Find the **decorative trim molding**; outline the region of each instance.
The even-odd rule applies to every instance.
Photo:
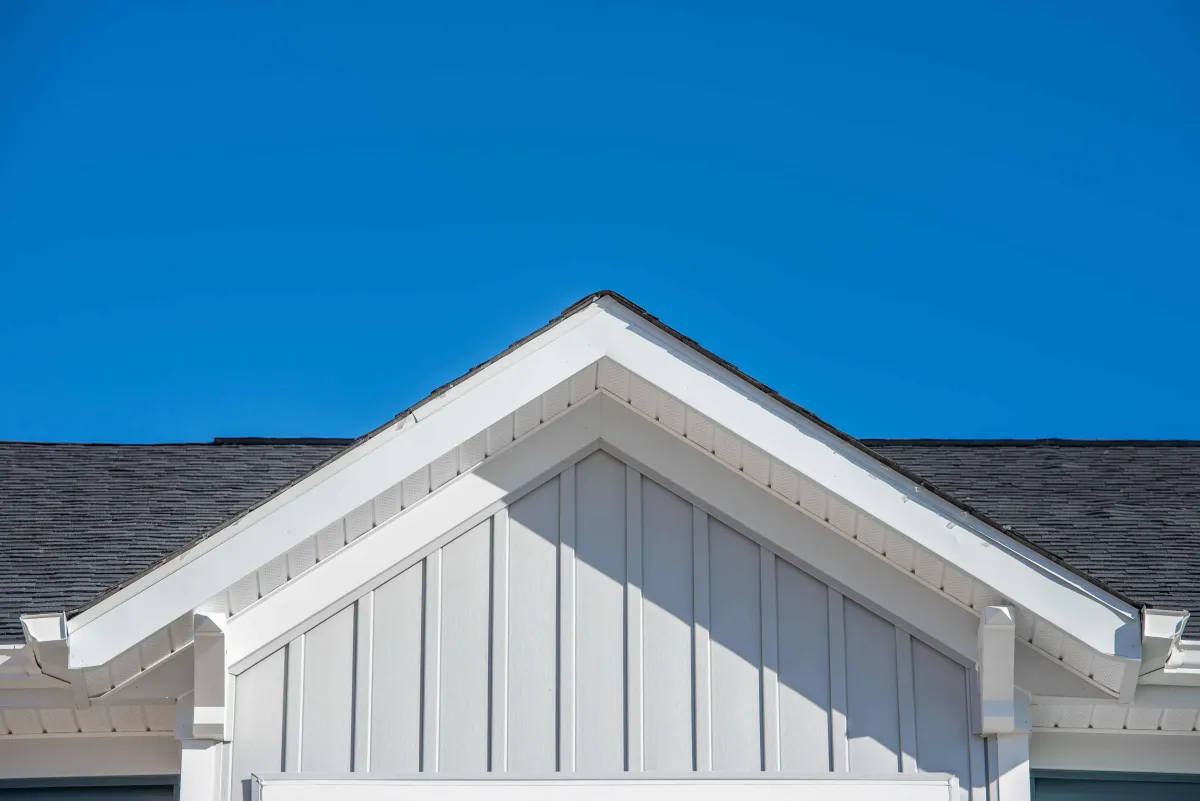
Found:
[[[1197,729],[1199,710],[1195,708],[1182,708],[1130,706],[1116,704],[1074,705],[1043,704],[1035,703],[1030,707],[1034,730],[1062,730],[1108,732],[1122,732],[1195,735],[1200,733]]]
[[[173,734],[175,719],[175,705],[92,706],[84,709],[60,708],[15,708],[0,709],[0,738],[53,737],[76,735],[96,735]]]

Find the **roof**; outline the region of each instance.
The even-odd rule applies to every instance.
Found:
[[[108,445],[0,442],[0,640],[21,640],[20,613],[72,610],[140,572],[342,451],[351,440],[219,439],[210,444]],[[1200,636],[1200,442],[1019,440],[990,441],[867,439],[862,444],[913,471],[1112,586],[1155,607],[1191,610],[1188,637]]]
[[[125,581],[343,450],[351,440],[248,440],[222,439],[210,444],[106,445],[58,443],[0,443],[0,642],[23,640],[19,614],[42,612],[61,612],[82,606],[111,587]]]
[[[959,500],[978,509],[1080,569],[1150,607],[1192,611],[1185,637],[1200,638],[1200,441],[1068,440],[913,440],[862,439],[868,448],[911,469]]]
[[[945,468],[953,475],[953,460],[930,450],[940,445],[963,447],[1082,445],[1063,441],[996,442],[917,440],[872,440],[862,443],[748,375],[615,292],[604,290],[581,299],[527,337],[433,392],[427,398],[358,440],[278,440],[266,438],[218,439],[210,444],[152,445],[104,445],[0,443],[0,641],[21,633],[15,615],[40,611],[78,611],[172,555],[211,535],[353,444],[363,442],[594,301],[607,296],[853,446],[867,452],[921,486],[1132,604],[1129,587],[1147,587],[1162,577],[1152,566],[1137,571],[1143,580],[1130,584],[1113,565],[1137,562],[1136,547],[1126,539],[1124,552],[1113,548],[1107,560],[1064,560],[1065,548],[1049,545],[1065,538],[1077,544],[1087,527],[1068,513],[1050,527],[1055,536],[1026,536],[1025,526],[1002,516],[1020,508],[1032,514],[1039,506],[1034,487],[1017,484],[1012,499],[978,491],[980,486],[995,490],[976,464],[959,483],[946,478]],[[1157,581],[1156,602],[1143,592],[1138,597],[1156,606],[1191,609],[1199,605],[1182,580],[1169,582],[1169,593]],[[93,513],[76,511],[61,499],[90,494]],[[1081,501],[1073,506],[1080,519],[1097,513]],[[38,451],[50,454],[43,465],[17,464],[23,460],[36,460]],[[1145,447],[1194,445],[1190,443],[1139,443]],[[128,463],[144,458],[151,464],[143,467]],[[1083,565],[1096,563],[1101,569],[1096,574]],[[223,465],[230,465],[234,478],[226,477]],[[205,481],[212,481],[215,493],[205,490]],[[103,480],[87,479],[88,474],[104,476]],[[10,447],[21,459],[4,453]]]

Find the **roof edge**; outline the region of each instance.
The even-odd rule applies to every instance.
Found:
[[[78,615],[177,557],[261,507],[358,446],[390,428],[474,375],[600,299],[609,298],[757,390],[916,485],[1018,543],[1123,602],[1139,610],[1149,606],[1133,599],[1026,538],[1011,527],[998,522],[891,459],[873,450],[864,442],[843,431],[706,348],[696,341],[666,324],[645,309],[614,290],[604,289],[588,294],[571,304],[536,330],[516,341],[489,359],[478,364],[456,378],[437,387],[423,398],[361,437],[345,440],[346,446],[304,474],[195,539],[78,608],[67,612],[68,618]]]

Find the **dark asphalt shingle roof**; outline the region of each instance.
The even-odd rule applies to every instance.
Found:
[[[1076,441],[1048,440],[986,441],[862,439],[868,448],[901,464],[960,501],[975,508],[1086,573],[1147,606],[1192,611],[1185,637],[1200,638],[1200,441]]]
[[[0,443],[0,641],[21,640],[19,614],[73,610],[203,535],[343,450],[349,440],[290,441],[265,439],[170,445],[107,445]],[[1186,636],[1200,638],[1200,442],[1142,442],[887,440],[869,439],[863,443],[980,512],[1124,594],[1152,606],[1194,611]]]
[[[23,640],[19,616],[26,613],[67,611],[84,605],[109,588],[128,579],[307,472],[346,447],[347,440],[299,442],[267,441],[252,443],[137,445],[103,445],[48,443],[0,443],[0,642]]]

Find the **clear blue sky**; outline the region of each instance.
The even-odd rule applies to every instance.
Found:
[[[833,423],[859,436],[1200,437],[1200,6],[1189,2],[807,3],[782,2],[50,3],[17,0],[0,6],[0,439],[206,440],[215,435],[358,435],[539,325],[589,290],[612,287]]]

